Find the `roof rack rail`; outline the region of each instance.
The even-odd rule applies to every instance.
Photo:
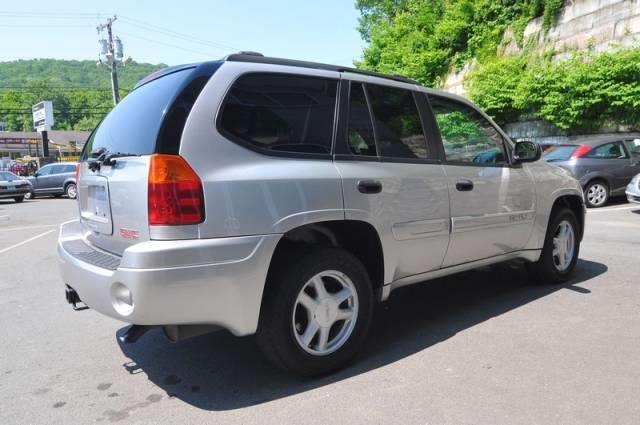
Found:
[[[339,66],[320,63],[271,57],[266,57],[260,53],[252,52],[239,52],[225,57],[224,60],[238,62],[248,62],[291,66],[307,68],[327,70],[341,72],[348,72],[388,79],[395,81],[406,83],[420,85],[417,81],[408,78],[397,74],[386,74],[349,67]]]

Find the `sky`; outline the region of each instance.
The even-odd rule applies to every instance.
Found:
[[[161,63],[172,65],[220,58],[227,54],[242,50],[256,51],[271,56],[320,62],[349,66],[360,57],[364,44],[356,28],[359,14],[354,5],[355,0],[324,0],[320,1],[294,0],[183,0],[177,1],[155,0],[116,0],[99,2],[94,0],[1,0],[0,5],[0,61],[37,58],[78,59],[98,59],[98,35],[95,27],[114,14],[119,17],[113,25],[114,34],[122,38],[125,55],[138,62]]]

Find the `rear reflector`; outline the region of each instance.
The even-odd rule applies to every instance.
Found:
[[[204,219],[204,207],[202,185],[198,176],[182,157],[175,155],[156,154],[151,156],[148,183],[148,217],[150,225],[185,225],[201,223]]]
[[[580,145],[574,152],[571,157],[571,159],[581,158],[593,149],[590,146],[586,145]]]

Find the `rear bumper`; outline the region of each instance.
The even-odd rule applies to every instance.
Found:
[[[60,272],[64,282],[75,290],[86,305],[101,313],[128,323],[144,325],[210,324],[225,328],[237,335],[246,335],[256,332],[263,290],[271,256],[281,235],[271,235],[177,241],[147,241],[128,247],[120,257],[98,250],[87,243],[83,237],[79,222],[75,221],[61,225],[58,246]],[[129,291],[131,303],[123,303],[123,291]]]

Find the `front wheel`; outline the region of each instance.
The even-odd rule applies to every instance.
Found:
[[[29,192],[28,192],[24,195],[24,199],[30,200],[35,198],[35,194],[33,190]]]
[[[65,194],[71,199],[76,199],[77,195],[77,188],[76,184],[72,183],[69,183],[65,188]]]
[[[14,199],[16,203],[20,203],[24,201],[25,197],[26,196],[17,196],[19,197],[14,197]]]
[[[313,376],[323,375],[343,367],[354,357],[366,338],[371,322],[373,307],[373,291],[368,275],[362,264],[349,252],[339,249],[327,249],[309,254],[287,270],[272,279],[265,294],[257,335],[258,344],[267,357],[282,368],[302,375]]]
[[[579,238],[580,232],[575,214],[569,209],[562,209],[556,211],[550,220],[546,235],[544,245],[538,262],[527,264],[528,270],[536,281],[540,283],[561,283],[568,280],[576,265],[579,253],[580,243]]]

